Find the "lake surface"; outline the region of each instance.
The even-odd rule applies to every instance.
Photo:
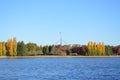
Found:
[[[31,59],[25,58],[27,59],[0,59],[0,80],[120,80],[120,58],[29,58]]]

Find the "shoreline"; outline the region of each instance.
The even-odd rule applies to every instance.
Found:
[[[12,58],[114,58],[112,57],[116,58],[120,58],[120,56],[0,56],[0,59],[5,59],[9,58],[7,59]]]

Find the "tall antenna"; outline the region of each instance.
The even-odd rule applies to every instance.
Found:
[[[59,32],[60,38],[56,43],[59,43],[61,45],[64,43],[62,42],[66,43],[62,38],[62,34],[63,33]]]
[[[62,37],[62,36],[61,32],[59,32],[60,36],[60,45],[62,45],[62,40],[63,42]]]

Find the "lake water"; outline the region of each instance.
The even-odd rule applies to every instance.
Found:
[[[0,59],[0,80],[120,80],[120,58],[33,58],[27,59],[27,58],[25,59]]]

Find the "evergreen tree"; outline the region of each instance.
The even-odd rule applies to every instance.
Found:
[[[37,49],[37,45],[35,43],[29,42],[30,43],[26,43],[28,44],[26,45],[28,50],[28,54],[33,56],[34,55],[35,56],[37,54],[36,49]]]
[[[113,55],[112,47],[108,45],[106,46],[105,47],[105,54],[108,55]]]
[[[17,56],[27,56],[28,55],[27,52],[27,48],[24,42],[22,41],[20,42],[18,42],[17,49]]]
[[[46,46],[46,54],[49,55],[49,46]]]

